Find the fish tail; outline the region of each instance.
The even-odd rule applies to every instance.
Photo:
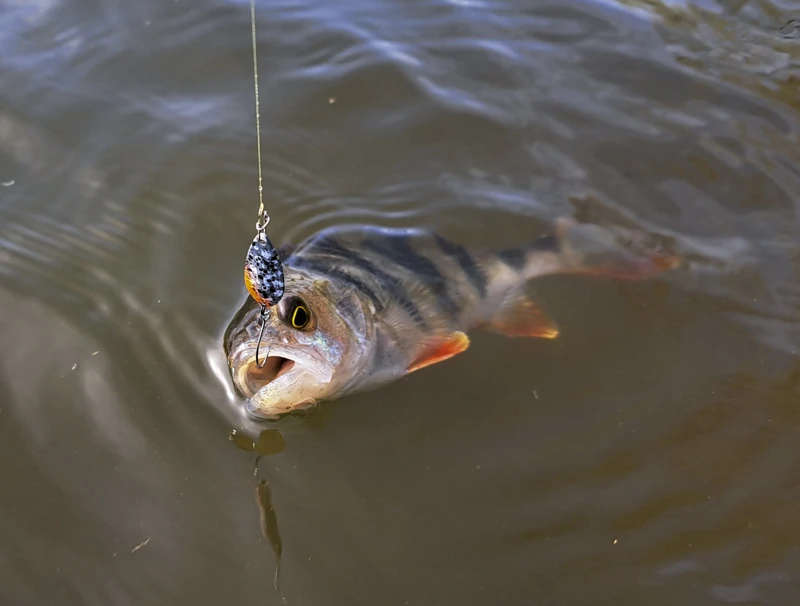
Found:
[[[526,247],[501,250],[494,253],[496,257],[505,267],[498,275],[508,275],[510,269],[515,277],[503,292],[501,299],[491,306],[491,314],[484,323],[485,329],[509,336],[546,338],[551,339],[558,337],[559,329],[544,303],[525,289],[523,285],[532,278],[554,274],[572,274],[609,277],[626,280],[641,280],[679,266],[679,258],[649,249],[641,243],[642,235],[588,224],[580,224],[571,219],[558,219],[554,234],[538,238]]]
[[[555,232],[558,240],[560,262],[564,273],[570,273],[608,277],[625,280],[641,280],[680,266],[680,258],[675,255],[668,254],[645,242],[646,234],[629,230],[589,224],[582,224],[570,218],[557,219]]]
[[[643,241],[644,234],[621,229],[580,223],[570,218],[561,218],[556,221],[554,233],[537,239],[526,247],[498,251],[497,256],[507,265],[519,272],[521,278],[526,280],[549,274],[573,274],[608,277],[625,280],[642,280],[668,270],[678,268],[681,260],[676,256],[663,253],[645,245]]]

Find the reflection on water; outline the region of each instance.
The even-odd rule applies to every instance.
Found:
[[[244,296],[241,269],[257,206],[248,2],[0,1],[0,400],[3,488],[0,504],[0,598],[8,604],[320,603],[331,604],[639,604],[796,603],[800,598],[800,525],[796,520],[800,377],[800,42],[795,27],[800,5],[790,0],[636,0],[260,2],[258,9],[265,193],[275,245],[297,241],[324,227],[344,223],[434,227],[448,237],[477,246],[515,245],[543,232],[561,214],[643,230],[688,261],[685,269],[643,284],[547,277],[536,289],[559,318],[563,334],[553,342],[524,342],[476,332],[469,353],[376,391],[324,405],[309,419],[289,418],[266,427],[246,418],[230,384],[220,336]],[[281,562],[279,593],[273,587],[276,554]]]
[[[277,517],[274,510],[271,493],[268,485],[265,480],[261,480],[256,489],[256,501],[259,509],[261,534],[269,543],[275,555],[276,563],[274,581],[274,587],[277,592],[279,589],[280,564],[282,552],[282,545],[278,527]]]

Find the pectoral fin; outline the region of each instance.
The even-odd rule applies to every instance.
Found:
[[[465,351],[468,349],[470,342],[468,337],[464,332],[456,331],[445,337],[436,338],[426,345],[421,352],[412,362],[406,371],[409,373],[445,360]]]
[[[555,322],[545,308],[543,304],[530,296],[523,293],[518,293],[507,298],[496,313],[492,315],[485,327],[487,330],[511,337],[525,337],[554,339],[559,335],[559,329]]]

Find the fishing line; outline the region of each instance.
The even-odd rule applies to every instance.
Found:
[[[259,203],[257,230],[261,231],[269,222],[270,218],[264,207],[263,200],[262,171],[261,146],[260,114],[258,78],[257,53],[257,41],[255,11],[255,0],[251,0],[251,27],[253,56],[254,78],[255,111],[256,121],[257,143],[258,181]],[[259,228],[259,224],[263,217],[263,227]]]
[[[253,58],[257,146],[259,210],[256,225],[257,233],[248,250],[245,264],[244,279],[248,292],[261,306],[259,318],[260,322],[260,332],[256,349],[256,363],[258,368],[263,368],[269,356],[269,349],[263,363],[259,362],[260,347],[267,322],[270,316],[271,308],[279,302],[283,295],[285,287],[283,269],[278,255],[266,233],[266,227],[270,221],[270,217],[263,204],[260,114],[257,56],[257,42],[255,12],[255,0],[251,0],[251,23]]]

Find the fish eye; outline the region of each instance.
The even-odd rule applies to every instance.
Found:
[[[311,315],[309,310],[305,303],[298,297],[289,297],[281,307],[282,315],[283,320],[297,330],[301,330],[307,327],[311,319]]]
[[[291,319],[291,323],[294,328],[301,329],[307,325],[309,317],[308,311],[304,305],[298,304],[293,310]]]

